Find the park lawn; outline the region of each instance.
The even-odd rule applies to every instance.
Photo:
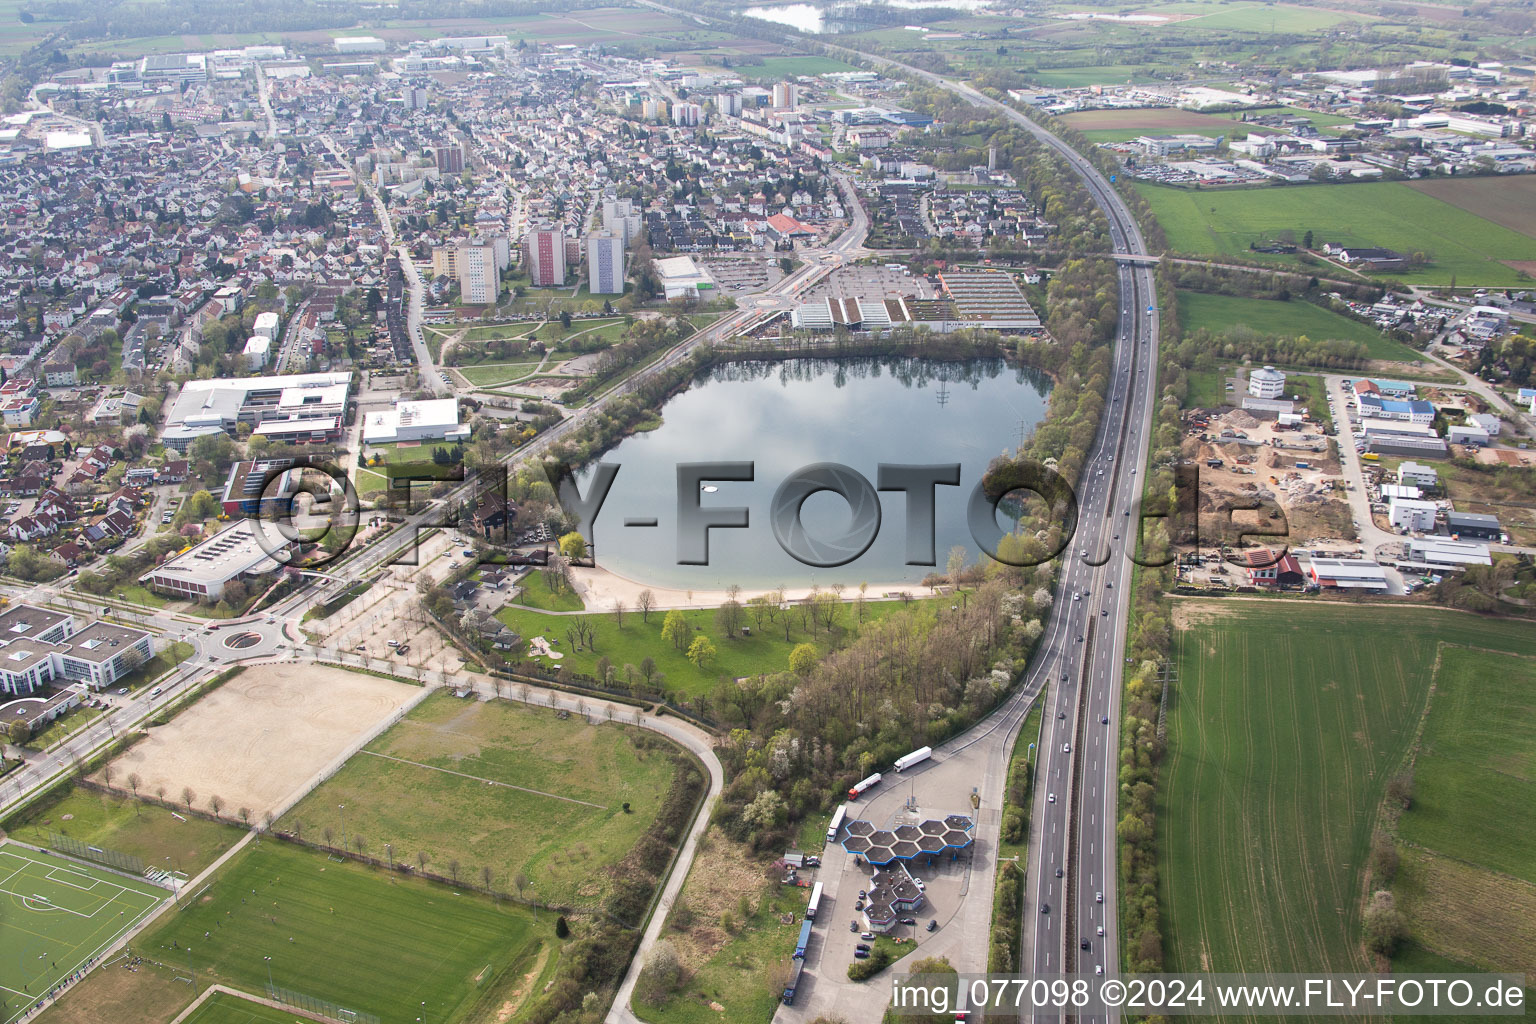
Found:
[[[1436,685],[1414,769],[1415,790],[1412,805],[1399,821],[1399,836],[1404,842],[1536,884],[1536,777],[1536,660],[1498,652],[1445,647],[1440,651]]]
[[[383,858],[390,843],[394,861],[418,865],[418,852],[428,854],[427,871],[451,878],[450,863],[458,861],[460,877],[482,887],[486,867],[497,892],[516,892],[515,878],[523,874],[540,901],[595,908],[611,886],[607,868],[621,860],[655,818],[676,771],[671,744],[614,724],[589,725],[577,715],[561,720],[553,712],[508,701],[466,702],[444,693],[427,699],[286,814],[277,825],[318,841],[330,829],[332,846],[363,836],[368,851]]]
[[[486,387],[509,383],[528,375],[540,364],[538,359],[523,361],[481,364],[472,366],[452,368],[476,387]]]
[[[639,1019],[654,1024],[717,1024],[721,1021],[762,1022],[772,1020],[782,992],[781,973],[787,971],[809,895],[798,887],[766,883],[754,912],[743,921],[739,917],[735,898],[727,902],[737,930],[727,937],[722,947],[692,972],[682,990],[660,1004],[646,1003],[637,992],[631,1005]],[[701,876],[697,861],[683,892],[705,898],[693,885],[706,889],[711,883]],[[724,1007],[724,1012],[710,1008],[712,1002]],[[709,925],[718,927],[718,921],[708,921]]]
[[[1174,251],[1213,256],[1252,256],[1248,248],[1251,242],[1274,238],[1289,230],[1299,239],[1310,230],[1318,247],[1327,242],[1387,247],[1403,253],[1424,252],[1431,260],[1429,267],[1391,271],[1384,275],[1417,284],[1448,284],[1453,276],[1459,285],[1518,286],[1529,279],[1502,261],[1536,261],[1536,240],[1394,181],[1377,183],[1276,186],[1223,190],[1187,190],[1138,182],[1137,187],[1150,204]],[[1299,266],[1294,255],[1269,260]]]
[[[181,641],[172,641],[136,669],[116,681],[112,689],[124,688],[135,690],[154,681],[173,668],[192,656],[194,649],[191,644]],[[186,610],[196,611],[198,606],[194,605]]]
[[[470,328],[465,333],[463,341],[473,342],[509,339],[521,339],[531,335],[539,326],[539,321],[523,321],[513,323]]]
[[[61,798],[24,812],[21,817],[4,822],[6,830],[17,839],[38,846],[50,846],[52,831],[110,850],[138,857],[147,865],[171,868],[193,877],[238,841],[244,830],[191,815],[176,817],[171,810],[151,803],[141,803],[129,797],[104,794],[71,786]],[[115,784],[128,786],[126,779],[117,779]]]
[[[812,632],[801,626],[798,609],[792,610],[789,640],[785,640],[784,618],[758,629],[749,609],[746,621],[753,628],[749,636],[726,637],[716,623],[713,609],[692,609],[679,611],[695,632],[708,637],[718,653],[703,669],[696,666],[683,653],[660,635],[667,611],[651,611],[648,622],[635,610],[626,611],[621,627],[607,610],[594,610],[588,617],[596,648],[573,651],[567,631],[572,625],[567,618],[509,606],[497,613],[497,618],[527,639],[538,636],[558,641],[563,658],[550,669],[568,666],[579,674],[596,675],[597,660],[604,657],[621,672],[626,664],[639,665],[648,656],[665,677],[664,689],[696,696],[709,694],[719,680],[789,671],[789,654],[797,644],[810,642],[823,652],[842,646],[857,627],[854,607],[844,607],[830,633],[822,630]],[[917,615],[933,613],[923,601],[907,605],[897,601],[865,603],[865,620],[883,617],[903,607],[915,607]]]
[[[1181,290],[1178,294],[1180,324],[1187,332],[1203,328],[1216,333],[1241,323],[1261,333],[1322,339],[1356,341],[1364,343],[1370,358],[1411,362],[1423,359],[1422,354],[1388,337],[1373,326],[1299,298],[1285,301],[1211,294]]]
[[[395,465],[422,462],[431,462],[436,451],[443,451],[451,455],[463,449],[461,443],[444,443],[436,444],[415,444],[405,443],[377,445],[370,445],[369,456],[381,458],[383,465]]]
[[[517,603],[530,608],[553,612],[574,611],[582,611],[585,607],[581,598],[572,590],[564,589],[557,593],[551,590],[543,572],[536,568],[522,577],[518,584],[518,590],[514,598]]]
[[[168,603],[170,599],[137,582],[124,582],[117,585],[113,592],[114,596],[130,603],[155,608],[162,608]]]
[[[466,1019],[503,972],[534,959],[542,945],[552,941],[552,919],[535,924],[527,908],[347,861],[332,860],[319,852],[269,839],[246,848],[229,863],[218,880],[192,898],[196,902],[165,918],[135,943],[142,955],[189,963],[200,983],[219,982],[248,991],[261,991],[270,975],[278,986],[374,1015],[388,1024],[421,1018],[450,1023]]]
[[[1159,843],[1166,879],[1161,896],[1170,971],[1364,971],[1360,945],[1362,873],[1388,779],[1404,762],[1429,693],[1437,647],[1443,642],[1536,655],[1536,635],[1527,624],[1431,610],[1300,603],[1175,600],[1173,639],[1179,682],[1169,715],[1168,745],[1159,794]]]

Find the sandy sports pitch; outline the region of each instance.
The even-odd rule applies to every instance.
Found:
[[[234,817],[242,806],[249,809],[254,821],[309,785],[314,776],[358,739],[387,723],[397,711],[423,692],[419,687],[336,668],[304,663],[251,666],[163,726],[150,729],[149,736],[112,763],[113,783],[122,788],[131,773],[139,775],[139,792],[156,795],[163,786],[165,800],[181,803],[185,787],[196,793],[192,806],[208,810],[210,797],[220,797],[225,817]]]

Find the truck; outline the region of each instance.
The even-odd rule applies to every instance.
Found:
[[[814,921],[816,916],[823,893],[823,883],[818,881],[814,884],[805,915],[805,921]]]
[[[813,922],[807,919],[803,923],[793,955],[794,960],[805,960],[812,931]]]
[[[793,1005],[798,984],[804,964],[802,959],[792,959],[791,973],[782,994],[782,1002],[786,1005]]]
[[[828,844],[836,842],[839,831],[846,817],[847,808],[847,804],[843,804],[838,807],[834,813],[828,828],[826,840]]]
[[[898,773],[923,762],[929,759],[932,754],[932,747],[924,746],[907,754],[896,760],[894,767]]]
[[[1296,460],[1295,467],[1299,469],[1311,469],[1309,461]]]
[[[882,775],[877,772],[859,782],[852,788],[848,792],[850,800],[858,798],[862,793],[876,785],[881,781]]]

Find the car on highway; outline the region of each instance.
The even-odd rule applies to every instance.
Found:
[[[1056,877],[1060,878],[1064,877],[1064,870],[1059,867],[1056,870]]]
[[[1096,902],[1103,903],[1103,891],[1096,892]]]
[[[1056,801],[1056,794],[1052,793],[1048,795],[1048,803],[1054,804]]]
[[[1091,951],[1091,941],[1087,939],[1081,940],[1080,947],[1082,951]]]
[[[1063,749],[1062,747],[1064,753],[1070,753],[1071,747],[1069,742],[1063,744]]]
[[[1108,716],[1101,716],[1101,724],[1109,724],[1109,720]]]
[[[1042,903],[1040,910],[1041,914],[1049,914],[1050,908],[1048,903]]]
[[[1104,972],[1102,965],[1095,965],[1095,974],[1102,976]]]
[[[1097,935],[1101,937],[1104,935],[1104,929],[1102,925],[1097,926]]]

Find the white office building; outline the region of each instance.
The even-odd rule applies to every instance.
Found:
[[[1417,532],[1428,532],[1434,529],[1437,507],[1434,502],[1403,498],[1392,498],[1389,503],[1389,521],[1393,527],[1402,530]]]
[[[1274,399],[1283,395],[1286,378],[1285,373],[1271,366],[1265,366],[1260,369],[1250,372],[1248,380],[1248,391],[1251,396],[1261,399]]]
[[[1422,488],[1433,488],[1438,486],[1438,472],[1434,467],[1411,461],[1405,461],[1398,467],[1398,483],[1406,485],[1411,485]]]
[[[71,681],[82,683],[94,690],[103,690],[154,657],[155,649],[153,635],[138,629],[97,621],[80,628],[71,614],[19,603],[0,614],[0,692],[23,698],[50,685],[61,686]]]
[[[365,444],[377,445],[409,441],[439,440],[460,441],[469,439],[470,428],[460,424],[458,403],[455,398],[418,401],[398,401],[393,409],[367,412],[363,418],[363,440]]]
[[[624,238],[610,231],[590,233],[587,240],[589,272],[589,291],[593,294],[622,294],[625,286],[624,267]]]

